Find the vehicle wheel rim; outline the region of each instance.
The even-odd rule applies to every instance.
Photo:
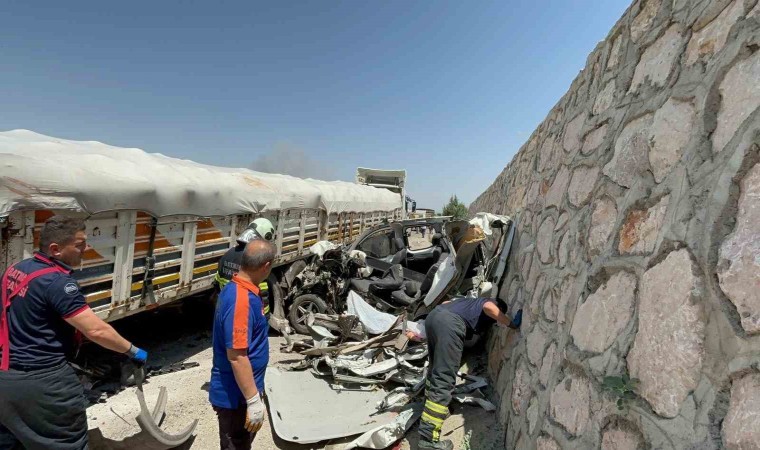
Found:
[[[315,313],[316,306],[314,302],[305,302],[298,306],[298,311],[297,324],[305,324],[309,313]]]

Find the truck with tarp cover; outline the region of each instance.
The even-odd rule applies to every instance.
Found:
[[[256,217],[268,218],[275,226],[277,255],[269,285],[279,283],[292,263],[310,255],[309,247],[319,241],[328,240],[335,243],[349,243],[373,226],[403,218],[405,171],[359,170],[372,175],[357,183],[305,179],[238,168],[218,167],[146,152],[136,148],[122,148],[94,141],[78,141],[56,138],[25,130],[0,132],[0,270],[31,255],[38,247],[39,231],[46,220],[57,213],[86,218],[89,247],[82,263],[74,272],[88,303],[98,316],[110,321],[163,305],[211,289],[219,258],[236,243],[235,238]],[[283,317],[282,305],[274,308],[275,316]],[[277,289],[271,286],[273,300],[278,300]]]

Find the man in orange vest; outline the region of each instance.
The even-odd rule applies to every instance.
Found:
[[[262,396],[264,389],[264,377],[269,358],[268,326],[258,285],[269,276],[276,253],[276,247],[266,240],[252,240],[245,247],[240,259],[240,269],[220,292],[214,319],[212,340],[213,358],[209,391],[209,399],[218,418],[220,441],[220,449],[225,450],[250,449],[256,433],[263,424],[265,408]]]

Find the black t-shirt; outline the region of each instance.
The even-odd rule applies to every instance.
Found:
[[[45,274],[32,280],[24,291],[12,299],[7,313],[10,345],[10,368],[41,369],[53,367],[64,362],[75,346],[74,335],[75,329],[64,320],[85,311],[88,307],[77,282],[70,274],[71,268],[60,262],[38,253],[34,257],[22,261],[9,269],[9,287],[11,288],[21,281],[29,274],[38,270],[58,266],[65,271]]]
[[[483,312],[483,307],[486,302],[494,302],[494,300],[489,298],[478,298],[458,297],[449,302],[439,305],[438,307],[453,313],[461,317],[467,325],[468,336],[474,334],[479,334],[483,332],[496,321]]]

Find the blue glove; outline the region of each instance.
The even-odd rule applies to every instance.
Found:
[[[521,309],[517,311],[517,312],[511,320],[510,328],[517,329],[520,327],[522,320],[522,309]]]
[[[137,366],[143,366],[146,362],[148,357],[148,353],[146,351],[139,348],[133,345],[131,345],[129,350],[126,353],[130,360],[134,362]]]

